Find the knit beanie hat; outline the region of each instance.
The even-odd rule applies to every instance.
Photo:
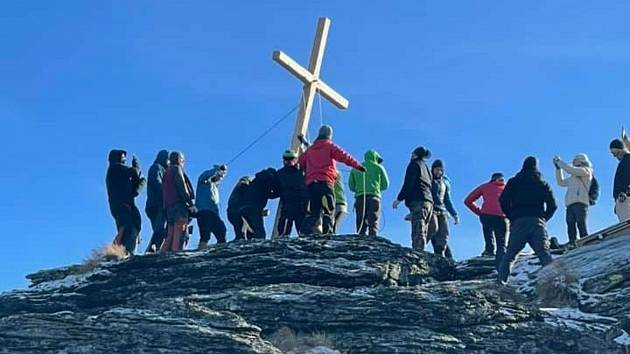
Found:
[[[525,170],[538,170],[538,161],[535,157],[531,156],[528,156],[524,161],[522,169]]]
[[[430,150],[422,146],[420,146],[413,150],[413,154],[418,158],[423,159],[427,159],[431,157],[431,153]]]
[[[440,168],[444,168],[444,164],[442,160],[436,159],[432,164],[431,169]]]
[[[610,145],[610,149],[624,149],[624,143],[619,139],[615,139],[611,141]]]
[[[491,177],[491,182],[497,181],[497,180],[501,179],[505,178],[504,177],[503,173],[497,172],[498,173],[493,173]]]
[[[282,158],[286,160],[291,160],[297,158],[297,154],[293,151],[291,150],[287,150],[283,153]]]
[[[329,125],[324,125],[320,127],[318,135],[318,138],[323,139],[332,139],[333,132],[333,128]]]

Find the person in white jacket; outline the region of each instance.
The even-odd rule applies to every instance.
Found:
[[[577,240],[578,230],[580,238],[588,235],[587,226],[587,221],[588,209],[590,205],[590,199],[589,192],[593,178],[593,169],[590,160],[586,154],[577,154],[573,160],[572,165],[569,165],[557,156],[553,160],[556,170],[556,179],[559,186],[568,188],[565,197],[567,230],[570,245],[575,246]],[[565,179],[564,172],[568,173],[569,176]]]

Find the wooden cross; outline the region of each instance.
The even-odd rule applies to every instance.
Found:
[[[349,101],[329,86],[319,78],[331,20],[325,17],[321,17],[318,21],[317,30],[313,45],[308,69],[304,68],[282,51],[273,51],[273,60],[286,69],[303,82],[303,94],[301,100],[296,125],[291,140],[291,149],[298,154],[302,151],[302,144],[298,138],[300,135],[305,136],[308,129],[310,117],[316,92],[318,93],[340,109],[347,109],[349,105]],[[277,236],[277,228],[279,217],[281,211],[279,206],[277,211],[276,220],[272,234],[273,236]]]

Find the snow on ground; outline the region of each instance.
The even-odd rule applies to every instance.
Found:
[[[107,276],[112,274],[109,270],[97,269],[96,270],[84,273],[78,274],[72,274],[60,279],[44,282],[36,285],[32,289],[36,291],[47,291],[66,288],[74,288],[78,287],[84,283],[88,281],[89,278],[95,275],[100,275]]]

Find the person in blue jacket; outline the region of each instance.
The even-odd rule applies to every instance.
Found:
[[[219,191],[219,185],[227,173],[227,165],[215,165],[214,167],[203,172],[198,178],[195,205],[197,209],[197,221],[199,229],[200,239],[197,250],[202,250],[207,248],[212,234],[216,237],[218,243],[226,243],[226,230],[225,222],[220,218],[219,211],[220,198]]]
[[[445,174],[445,168],[442,160],[435,160],[432,165],[432,195],[434,203],[434,210],[429,225],[429,236],[435,253],[449,258],[453,258],[448,246],[449,230],[449,217],[453,218],[456,225],[459,223],[459,217],[457,212],[453,205],[451,197],[451,182]]]

